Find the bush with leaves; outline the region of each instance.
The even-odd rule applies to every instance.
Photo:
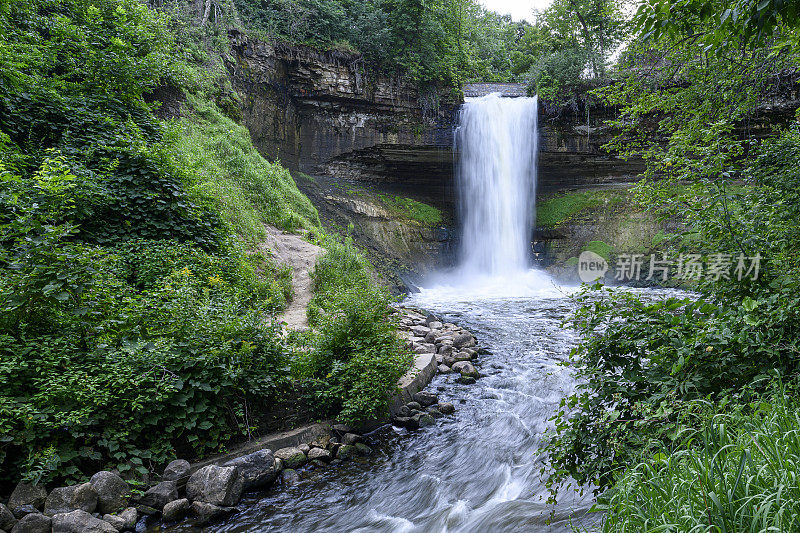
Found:
[[[360,423],[386,415],[389,397],[396,391],[399,378],[408,371],[413,358],[396,333],[396,325],[387,290],[374,282],[369,264],[348,237],[343,243],[328,237],[325,242],[327,252],[319,259],[314,273],[315,295],[309,307],[309,320],[316,331],[311,340],[309,350],[295,360],[294,374],[306,383],[311,401],[321,414],[334,415],[346,422]]]

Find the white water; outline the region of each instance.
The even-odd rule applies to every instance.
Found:
[[[521,274],[528,269],[532,224],[535,218],[536,161],[538,149],[538,135],[537,120],[538,100],[534,98],[503,98],[495,93],[484,97],[467,100],[462,109],[455,137],[456,148],[460,155],[456,170],[462,231],[459,261],[459,274],[466,278],[473,276],[505,276]]]

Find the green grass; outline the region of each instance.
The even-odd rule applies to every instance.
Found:
[[[632,532],[643,533],[661,531],[726,532],[799,531],[800,526],[800,414],[794,405],[788,406],[782,393],[771,400],[747,406],[755,412],[737,410],[730,414],[717,415],[702,431],[686,430],[684,444],[674,451],[665,451],[630,469],[611,490],[607,513],[603,526],[603,532]]]
[[[610,260],[611,254],[614,250],[612,246],[604,242],[599,240],[590,241],[585,244],[582,251],[591,251],[599,255],[608,261]]]
[[[621,201],[627,193],[623,191],[612,190],[598,191],[584,191],[570,192],[542,200],[536,205],[537,226],[554,227],[568,220],[582,211],[602,205],[608,202],[615,203]]]
[[[174,155],[177,164],[193,182],[186,184],[193,196],[203,201],[215,204],[233,231],[251,243],[258,243],[266,237],[264,224],[270,224],[287,230],[320,228],[320,221],[316,209],[297,187],[289,172],[278,163],[270,163],[256,150],[246,129],[222,113],[214,104],[189,96],[188,100],[194,110],[192,114],[173,124],[168,134],[175,146]]]
[[[440,210],[430,205],[405,197],[393,195],[380,194],[379,196],[382,202],[390,209],[398,214],[427,226],[434,226],[440,224],[442,220],[442,214]]]

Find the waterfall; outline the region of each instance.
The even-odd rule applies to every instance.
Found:
[[[498,276],[519,273],[528,270],[530,254],[531,230],[535,217],[536,163],[538,148],[537,98],[504,98],[495,93],[481,98],[468,99],[462,108],[455,136],[455,142],[459,157],[456,168],[456,177],[459,194],[459,211],[461,226],[460,269],[466,274]]]

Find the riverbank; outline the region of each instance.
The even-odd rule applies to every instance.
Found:
[[[269,435],[239,445],[229,453],[191,463],[180,458],[166,466],[159,482],[143,487],[124,480],[118,472],[102,471],[81,484],[47,490],[41,485],[19,484],[9,499],[0,506],[0,531],[23,533],[30,531],[87,531],[108,532],[147,528],[203,526],[238,513],[237,504],[244,493],[285,488],[298,483],[307,472],[334,467],[373,453],[371,445],[378,437],[369,435],[389,421],[388,417],[354,427],[327,421]],[[454,413],[454,404],[439,401],[436,394],[423,390],[446,361],[450,363],[456,348],[463,350],[460,359],[469,357],[476,343],[474,336],[453,324],[444,324],[433,316],[416,309],[400,309],[400,335],[407,339],[407,347],[416,352],[413,368],[398,382],[398,392],[389,403],[389,413],[393,424],[409,429],[418,429],[434,424],[436,419]],[[478,373],[472,368],[463,376],[474,380]]]

